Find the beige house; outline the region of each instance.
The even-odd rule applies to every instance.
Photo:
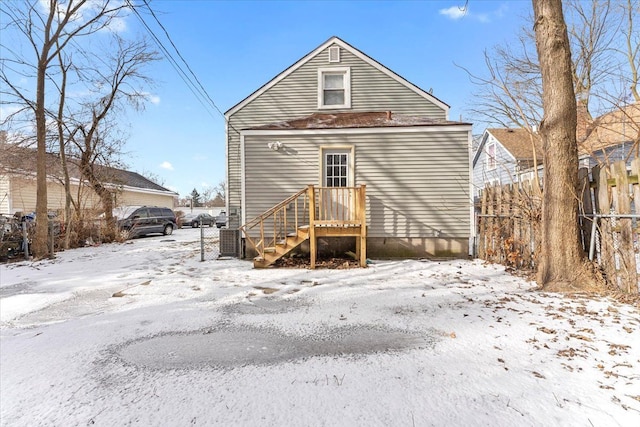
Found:
[[[6,144],[0,146],[0,214],[10,215],[16,212],[33,212],[36,207],[36,195],[35,150],[23,149]],[[177,194],[151,181],[137,173],[115,168],[102,167],[97,170],[103,180],[113,191],[116,206],[131,205],[149,205],[173,208]],[[47,206],[49,211],[63,211],[65,204],[65,194],[59,157],[55,154],[48,154],[47,161],[48,184],[47,195],[48,201]],[[99,199],[93,190],[80,177],[79,169],[71,160],[70,171],[71,193],[75,201],[80,200],[81,208],[88,211],[101,212],[101,205]]]
[[[356,237],[371,257],[459,256],[468,254],[471,221],[469,148],[471,143],[471,124],[448,120],[449,106],[429,92],[423,90],[339,38],[332,37],[227,111],[227,209],[230,229],[242,229],[247,254],[266,258],[268,250],[279,254],[304,241],[330,251],[334,246],[331,237],[341,236]],[[298,230],[277,231],[294,223]]]

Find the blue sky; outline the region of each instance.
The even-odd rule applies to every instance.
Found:
[[[331,37],[337,36],[425,90],[432,89],[434,95],[451,106],[450,120],[470,120],[466,112],[473,103],[472,93],[474,88],[465,72],[454,64],[479,72],[484,70],[484,52],[495,45],[515,40],[519,29],[532,8],[530,1],[496,1],[470,0],[466,14],[461,10],[466,0],[444,1],[253,1],[154,0],[149,3],[185,59],[220,110],[224,112]],[[214,109],[205,109],[166,59],[149,66],[146,73],[155,80],[155,87],[148,89],[152,96],[144,111],[128,114],[124,121],[131,124],[125,130],[129,135],[124,161],[130,170],[155,174],[165,186],[185,196],[195,188],[201,193],[208,186],[214,186],[225,179],[225,129],[223,117]],[[134,15],[125,20],[124,31],[133,34],[146,32]],[[144,19],[167,47],[172,49],[162,30],[147,12]]]

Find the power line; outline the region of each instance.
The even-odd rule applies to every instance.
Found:
[[[130,0],[126,0],[127,4],[134,13],[158,46],[163,52],[180,77],[201,104],[214,119],[215,117],[210,110],[211,106],[206,103],[208,97],[210,102],[212,102],[205,90],[203,96],[202,89],[198,89],[191,79],[174,58],[162,42],[148,25],[138,11],[136,7],[132,4]],[[214,103],[213,105],[215,108],[223,117],[226,122],[226,119]]]
[[[149,5],[147,0],[143,0],[144,3],[157,23],[164,32],[167,38],[182,61],[186,66],[188,70],[198,84],[204,94],[207,98],[211,104],[218,112],[224,118],[224,113],[220,110],[201,83],[200,81],[182,55],[177,47],[174,43],[165,27],[163,25],[159,20],[154,12]]]

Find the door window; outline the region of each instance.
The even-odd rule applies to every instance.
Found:
[[[325,174],[324,185],[327,187],[344,187],[349,186],[349,154],[345,152],[325,152]]]

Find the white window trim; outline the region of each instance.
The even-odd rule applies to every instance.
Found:
[[[348,156],[348,176],[347,187],[355,187],[355,159],[354,161],[355,147],[352,145],[321,145],[319,148],[319,186],[324,187],[326,183],[325,180],[326,177],[325,172],[325,158],[326,154],[342,154],[346,153]]]
[[[318,68],[318,109],[351,109],[351,86],[350,67],[324,67],[322,68]],[[323,76],[328,73],[340,73],[344,75],[344,97],[345,103],[341,105],[323,105],[324,94],[323,85],[324,81]]]
[[[497,167],[497,145],[495,142],[491,142],[487,144],[486,153],[486,164],[487,170],[495,170]],[[490,147],[493,147],[493,165],[491,165],[491,162]]]

